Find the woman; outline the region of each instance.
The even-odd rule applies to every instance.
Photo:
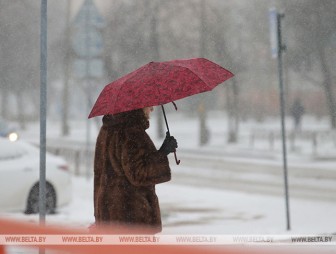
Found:
[[[107,115],[103,117],[103,124],[97,138],[94,166],[94,212],[96,225],[112,223],[116,229],[117,225],[126,226],[138,226],[152,233],[156,233],[161,232],[162,228],[158,199],[155,192],[155,185],[161,183],[171,180],[171,173],[167,156],[169,153],[174,152],[177,147],[177,143],[174,137],[167,135],[161,147],[158,151],[145,130],[149,127],[149,120],[150,114],[153,110],[153,107],[145,107],[147,108],[135,110],[114,115]]]

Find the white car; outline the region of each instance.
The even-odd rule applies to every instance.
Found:
[[[38,213],[39,209],[39,173],[40,164],[39,155],[39,149],[34,146],[22,141],[11,142],[7,139],[0,137],[0,211],[21,211],[29,214],[34,213]],[[68,166],[63,158],[47,153],[46,158],[46,213],[55,213],[57,207],[63,206],[71,202],[71,175],[68,170]]]
[[[19,137],[18,134],[13,126],[10,126],[7,122],[0,118],[0,137],[5,137],[9,139],[11,141],[17,141]]]

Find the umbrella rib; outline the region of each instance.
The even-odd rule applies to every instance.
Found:
[[[113,107],[113,112],[115,110],[116,104],[118,100],[122,87],[122,86],[121,84],[119,90],[118,88],[118,93],[115,99],[115,101]]]
[[[197,77],[209,88],[210,88],[210,90],[214,89],[210,87],[207,82],[203,81],[205,80],[203,79],[192,70],[186,67],[186,68],[191,72]]]
[[[141,67],[128,74],[127,80],[125,80],[126,83],[128,79],[132,78],[136,75],[138,70],[141,69],[143,69],[146,65],[145,66],[141,66]],[[118,88],[118,93],[115,100],[115,104],[112,106],[114,106],[113,109],[115,109],[115,105],[118,100],[119,96],[123,86],[121,84],[119,90]],[[122,76],[121,78],[123,78]],[[120,80],[119,78],[118,80]]]
[[[208,82],[203,81],[205,80],[203,79],[192,70],[188,67],[182,66],[184,65],[179,65],[180,67],[186,69],[192,73],[198,78],[209,88],[210,88],[210,90],[214,89],[210,87],[207,83]],[[168,64],[172,66],[174,66],[174,64],[170,63],[165,63]]]
[[[160,94],[161,93],[160,89],[160,85],[157,83],[156,82],[155,87],[157,90],[157,94]],[[159,103],[161,105],[168,103],[169,102],[162,103],[160,100]],[[169,96],[169,100],[171,100],[171,96]]]

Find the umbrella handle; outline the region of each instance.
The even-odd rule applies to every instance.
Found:
[[[176,150],[174,152],[175,161],[177,165],[179,165],[181,161],[177,159]]]
[[[175,148],[174,155],[176,164],[179,165],[181,161],[177,159],[176,150]],[[178,109],[176,104],[173,100],[172,103],[174,105],[176,112],[177,110]]]
[[[162,104],[161,106],[164,117],[165,123],[166,123],[167,131],[168,136],[170,136],[170,133],[168,123],[165,112],[164,107]],[[176,150],[175,148],[174,155],[176,164],[178,165],[180,164],[180,160],[177,159]],[[177,109],[176,105],[177,104],[173,103],[176,108],[177,111]]]

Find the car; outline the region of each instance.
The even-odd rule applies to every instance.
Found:
[[[17,140],[18,140],[19,136],[16,130],[16,129],[11,126],[5,121],[2,119],[0,119],[0,137],[5,137],[9,139],[9,140],[13,142]]]
[[[27,214],[39,213],[39,181],[40,169],[39,148],[21,140],[12,142],[5,138],[0,138],[0,211],[3,212],[21,211]],[[46,153],[46,213],[51,214],[55,213],[57,208],[71,203],[71,174],[67,162],[61,157]]]

